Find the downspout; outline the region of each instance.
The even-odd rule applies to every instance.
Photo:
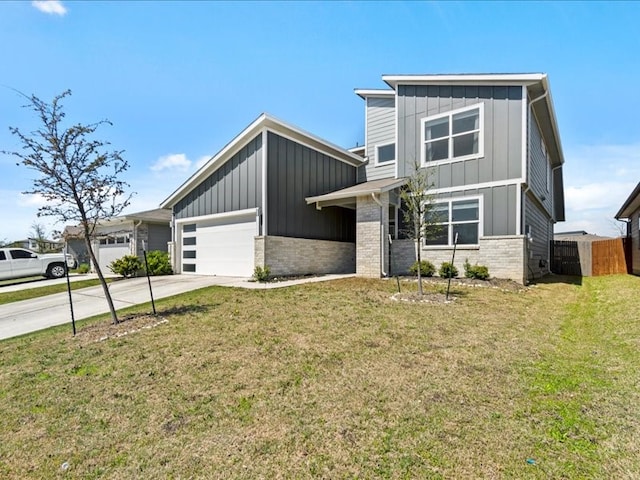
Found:
[[[137,256],[138,254],[138,228],[141,224],[143,220],[140,220],[136,223],[134,223],[133,233],[134,237],[134,245],[135,251],[130,253]]]
[[[531,133],[531,129],[529,125],[527,125],[526,151],[527,153],[526,173],[525,180],[526,188],[522,193],[522,216],[520,228],[521,235],[527,233],[525,228],[526,224],[526,202],[527,194],[531,189],[529,180],[530,170],[530,155]],[[531,116],[533,104],[548,97],[548,90],[543,94],[529,101],[527,109],[527,123],[531,123]],[[525,245],[525,252],[526,270],[528,273],[530,270],[533,278],[534,276],[533,272],[530,266],[530,257],[531,251],[529,245],[531,239],[527,238]],[[528,278],[524,278],[526,285],[528,282]]]
[[[174,273],[178,273],[179,271],[176,259],[177,228],[176,223],[175,214],[172,207],[171,221],[170,219],[171,237],[171,246],[169,250],[170,260],[171,265]]]
[[[380,223],[381,227],[380,238],[380,270],[383,277],[387,277],[387,272],[385,271],[384,258],[384,245],[385,239],[384,230],[384,226],[382,222],[384,212],[383,211],[384,207],[378,196],[376,198],[376,193],[372,192],[371,195],[372,200],[380,207]]]

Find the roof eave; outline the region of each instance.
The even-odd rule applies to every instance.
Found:
[[[394,97],[396,92],[392,89],[354,89],[354,93],[359,96],[363,99],[370,97],[382,97],[386,98],[390,97]]]
[[[625,201],[619,210],[616,214],[614,218],[618,220],[625,219],[629,219],[636,210],[640,208],[640,181],[633,191]]]
[[[470,85],[526,85],[539,82],[547,75],[539,73],[528,73],[526,74],[454,74],[432,75],[383,75],[382,80],[395,90],[399,84],[422,85],[457,85],[461,84]]]
[[[319,137],[267,114],[263,113],[197,171],[160,204],[160,208],[171,208],[192,189],[214,172],[244,146],[246,142],[265,130],[290,138],[294,141],[306,144],[312,143],[311,147],[336,158],[355,167],[359,166],[364,162],[361,157]]]
[[[330,193],[312,197],[305,198],[307,204],[310,204],[325,201],[331,201],[344,199],[373,194],[378,194],[387,192],[402,186],[407,182],[407,178],[401,178],[389,184],[382,186],[365,190],[358,191],[348,190],[353,187],[349,187],[343,191],[339,191],[334,193]]]

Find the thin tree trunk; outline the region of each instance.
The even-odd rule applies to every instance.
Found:
[[[90,237],[85,235],[85,241],[92,263],[95,268],[97,274],[108,304],[113,324],[118,324],[119,322],[117,315],[110,292],[108,285],[102,273],[91,244]]]

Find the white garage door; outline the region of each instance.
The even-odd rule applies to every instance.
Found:
[[[111,274],[113,272],[108,267],[113,261],[131,253],[129,244],[123,245],[115,244],[117,245],[100,245],[98,251],[98,262],[103,273]]]
[[[254,267],[254,238],[257,234],[256,213],[253,211],[247,214],[197,221],[192,223],[183,223],[182,228],[182,272],[209,275],[250,277],[253,273]]]

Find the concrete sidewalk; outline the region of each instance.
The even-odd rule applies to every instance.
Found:
[[[22,301],[0,305],[0,340],[71,322],[71,318],[68,293],[65,292]],[[251,282],[248,278],[187,275],[172,275],[166,276],[151,277],[154,300],[214,285],[240,288],[261,289],[282,288],[297,284],[324,281],[347,277],[353,275],[329,275],[270,283]],[[147,277],[113,281],[109,287],[116,310],[138,304],[151,303]],[[80,320],[108,312],[108,306],[101,285],[72,291],[75,320]]]

